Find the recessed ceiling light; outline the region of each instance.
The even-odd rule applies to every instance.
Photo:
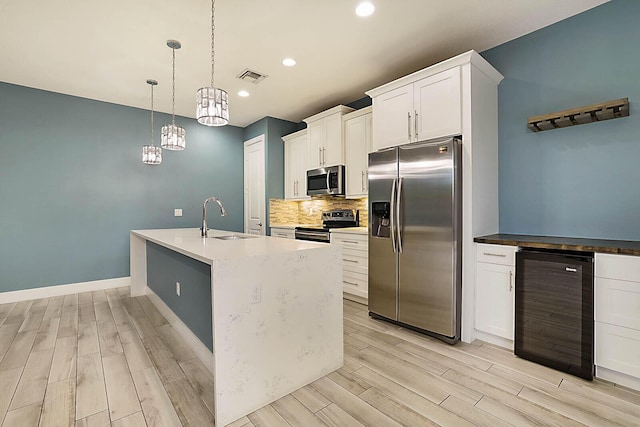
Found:
[[[244,90],[240,90],[238,93],[239,96],[242,97],[248,97],[250,95],[248,91]]]
[[[358,5],[356,9],[356,13],[358,16],[365,17],[369,16],[373,14],[375,10],[375,6],[372,3],[368,2],[363,2]]]
[[[292,58],[285,58],[284,60],[283,58],[282,64],[286,66],[291,67],[295,65],[296,65],[296,61]]]

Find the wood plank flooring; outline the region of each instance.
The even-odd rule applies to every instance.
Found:
[[[369,318],[365,305],[344,301],[344,338],[345,362],[342,368],[230,424],[235,427],[462,426],[640,426],[640,393],[599,380],[590,382],[519,359],[504,349],[481,342],[451,346],[394,325]],[[130,297],[128,287],[0,305],[0,423],[1,427],[61,426],[213,426],[213,377],[147,297]]]

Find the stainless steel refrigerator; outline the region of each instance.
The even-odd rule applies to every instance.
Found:
[[[459,341],[461,321],[461,269],[462,158],[461,141],[456,137],[414,143],[369,154],[369,288],[368,299],[370,315],[413,327],[451,343]]]

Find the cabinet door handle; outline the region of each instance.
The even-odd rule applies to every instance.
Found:
[[[415,110],[414,115],[414,134],[417,141],[418,138],[418,114],[417,110]]]
[[[507,256],[504,254],[497,254],[484,252],[483,255],[488,256],[501,257],[505,258]]]
[[[326,165],[326,149],[324,146],[322,149],[322,158],[323,166]]]
[[[298,195],[298,191],[297,187],[298,183],[298,180],[294,180],[294,196],[297,196]]]
[[[513,279],[512,281],[513,272],[511,271],[509,271],[509,291],[511,292],[513,289]]]
[[[408,118],[407,122],[408,128],[408,136],[410,142],[411,138],[411,115],[409,111],[408,114]]]
[[[356,245],[360,243],[357,241],[346,240],[342,240],[343,243],[357,244]]]
[[[365,187],[364,180],[365,172],[363,171],[361,171],[361,190],[364,191],[365,191]]]
[[[343,283],[348,284],[354,286],[356,286],[357,288],[358,284],[357,283],[351,282],[344,280],[343,279]]]

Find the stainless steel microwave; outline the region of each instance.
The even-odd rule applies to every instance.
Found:
[[[318,195],[345,195],[345,186],[344,182],[345,176],[345,165],[337,165],[307,171],[307,195],[311,196]]]

